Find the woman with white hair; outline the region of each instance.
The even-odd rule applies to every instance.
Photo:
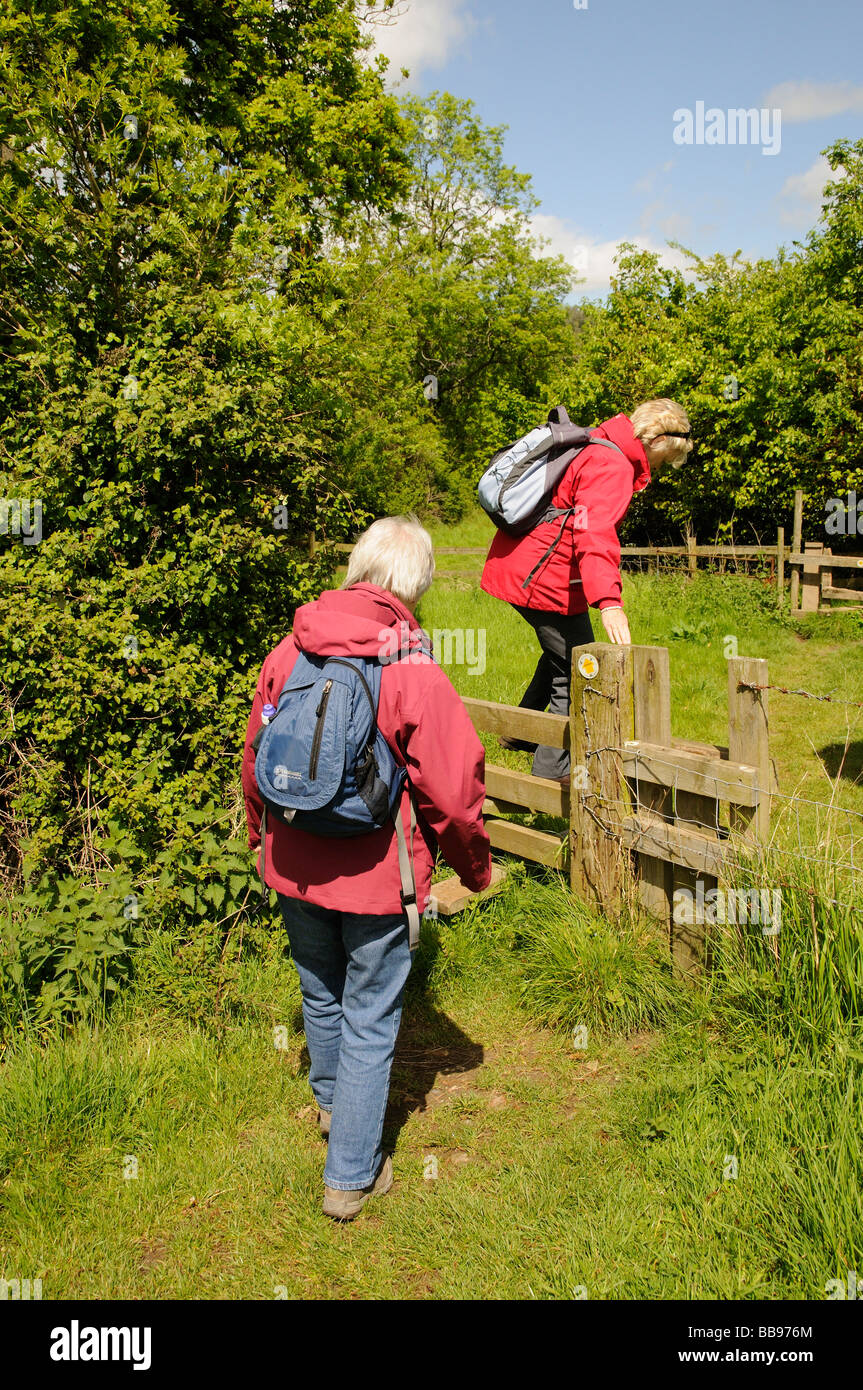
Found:
[[[391,1068],[411,954],[396,823],[349,837],[327,839],[268,815],[265,836],[265,884],[276,891],[301,984],[311,1086],[319,1107],[318,1124],[328,1141],[323,1212],[339,1220],[353,1219],[369,1196],[388,1192],[393,1180],[392,1161],[380,1148]],[[243,776],[250,847],[260,846],[263,804],[255,777],[255,742],[267,705],[275,707],[300,653],[309,658],[372,659],[381,664],[377,727],[408,778],[397,813],[412,856],[419,912],[429,903],[432,870],[437,847],[468,888],[479,892],[491,879],[490,843],[483,826],[484,750],[456,690],[429,653],[428,641],[412,612],[432,581],[434,565],[431,537],[413,516],[375,521],[353,548],[344,585],[297,610],[292,631],[263,662],[247,731]]]
[[[520,703],[527,708],[569,714],[572,648],[594,641],[588,608],[597,607],[608,638],[613,643],[628,644],[632,640],[621,597],[620,545],[616,529],[635,493],[644,489],[662,466],[680,467],[693,447],[689,420],[681,405],[663,397],[640,404],[629,417],[620,413],[593,430],[591,434],[616,446],[588,446],[577,454],[550,501],[558,509],[573,509],[557,541],[560,521],[543,522],[522,537],[496,532],[483,571],[481,586],[489,594],[510,603],[535,630],[542,651],[532,680]],[[567,751],[511,740],[500,740],[508,748],[534,752],[533,775],[568,782],[571,762]]]

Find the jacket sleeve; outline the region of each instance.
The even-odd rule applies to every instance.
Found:
[[[488,887],[491,876],[491,845],[483,824],[482,807],[485,796],[485,752],[462,702],[445,673],[433,665],[429,681],[423,683],[422,696],[403,720],[400,742],[418,810],[434,834],[445,860],[472,892]]]
[[[587,605],[601,608],[621,603],[620,545],[616,527],[628,508],[633,494],[633,468],[628,459],[606,448],[596,447],[585,451],[577,465],[563,481],[560,491],[563,506],[574,506],[573,529],[574,551]]]
[[[242,767],[242,781],[247,823],[249,848],[256,849],[260,844],[260,825],[263,806],[254,775],[255,753],[252,747],[252,742],[261,726],[261,712],[265,703],[271,698],[272,679],[268,672],[269,656],[263,666],[256,688],[247,728]]]
[[[268,703],[277,705],[279,696],[296,660],[298,650],[290,633],[265,659],[257,684],[247,727],[242,767],[242,780],[250,849],[257,849],[260,844],[260,824],[263,808],[254,772],[256,754],[252,747],[252,743],[261,726],[261,716],[264,705]]]

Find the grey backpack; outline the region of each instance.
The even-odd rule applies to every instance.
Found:
[[[550,410],[547,423],[534,429],[495,454],[477,486],[479,502],[498,528],[513,536],[523,536],[541,523],[569,515],[572,510],[554,507],[551,500],[561,480],[575,457],[589,444],[598,444],[617,449],[611,441],[593,437],[588,428],[572,424],[565,407],[559,406]]]

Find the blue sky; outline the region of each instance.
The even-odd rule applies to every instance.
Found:
[[[836,138],[863,139],[863,4],[858,0],[725,0],[720,6],[694,0],[588,0],[581,10],[568,0],[398,0],[398,18],[379,32],[378,45],[391,58],[390,85],[423,94],[442,88],[473,100],[484,122],[507,125],[506,158],[531,176],[541,204],[535,227],[587,276],[576,294],[604,294],[616,244],[626,239],[661,251],[672,238],[702,254],[740,250],[748,257],[772,256],[779,245],[802,239],[817,219],[827,168],[819,152]],[[729,109],[752,108],[770,113],[756,143],[675,143],[675,111],[696,111],[698,102],[723,114],[713,129],[720,135]],[[407,83],[396,83],[402,63],[412,71]],[[674,251],[663,251],[668,263],[681,263]]]

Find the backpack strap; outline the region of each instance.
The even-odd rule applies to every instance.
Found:
[[[556,520],[559,515],[562,519],[560,529],[552,542],[546,551],[534,566],[522,584],[522,588],[526,589],[539,569],[543,566],[550,557],[562,538],[567,520],[574,512],[574,508],[561,509],[550,508],[548,513],[542,518],[542,522]],[[621,449],[611,441],[598,438],[592,438],[590,444],[583,446],[587,448],[594,444],[606,446],[623,453]],[[566,413],[563,407],[557,408]]]
[[[550,557],[562,538],[567,520],[573,513],[574,509],[570,508],[565,510],[562,514],[561,526],[556,536],[546,551],[536,563],[522,584],[522,588],[526,589],[539,569],[543,566]]]
[[[401,882],[401,900],[408,922],[410,951],[412,952],[418,947],[420,931],[420,921],[416,893],[416,884],[413,861],[413,842],[416,825],[416,814],[412,792],[408,782],[407,786],[410,810],[410,854],[406,842],[401,815],[401,807],[397,806],[393,813],[397,840],[399,867]]]

